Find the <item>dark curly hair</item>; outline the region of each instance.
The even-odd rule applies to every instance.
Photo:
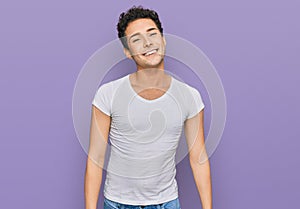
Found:
[[[163,34],[163,30],[158,14],[154,10],[146,9],[141,6],[136,7],[135,5],[125,12],[121,13],[119,17],[119,21],[117,25],[118,35],[118,36],[121,41],[123,45],[126,49],[129,49],[128,46],[127,40],[125,35],[125,31],[129,23],[141,18],[149,18],[153,20],[159,30],[162,36]]]

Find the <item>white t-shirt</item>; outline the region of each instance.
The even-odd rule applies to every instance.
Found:
[[[200,94],[196,89],[172,77],[171,83],[169,89],[159,98],[152,100],[145,99],[137,94],[130,84],[129,74],[121,78],[101,85],[96,93],[92,103],[94,105],[103,112],[111,117],[111,124],[109,136],[111,144],[111,151],[108,163],[106,179],[104,187],[104,195],[106,198],[120,203],[134,205],[145,205],[160,204],[174,199],[178,197],[178,189],[175,177],[176,171],[175,154],[185,120],[194,116],[205,107]]]

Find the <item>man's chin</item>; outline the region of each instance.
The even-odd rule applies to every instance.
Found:
[[[162,64],[163,60],[162,60],[158,62],[155,62],[145,63],[144,67],[147,68],[160,68],[160,67]]]

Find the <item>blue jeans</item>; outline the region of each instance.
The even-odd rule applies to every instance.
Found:
[[[128,205],[112,201],[104,197],[104,209],[181,209],[180,205],[179,200],[178,198],[175,199],[161,204],[153,205],[142,206],[132,205]]]

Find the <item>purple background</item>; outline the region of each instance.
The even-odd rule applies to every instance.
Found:
[[[81,147],[74,130],[72,119],[72,95],[76,79],[84,63],[96,50],[117,37],[115,27],[119,14],[134,4],[140,4],[158,11],[166,33],[177,35],[190,41],[203,50],[215,66],[223,83],[227,100],[227,122],[221,142],[211,158],[214,209],[251,209],[256,208],[269,209],[298,208],[300,179],[299,146],[300,131],[299,127],[300,107],[299,89],[300,73],[300,46],[299,1],[294,0],[280,1],[263,0],[241,1],[236,0],[222,1],[201,1],[197,0],[173,1],[136,1],[130,0],[110,1],[46,1],[29,0],[16,2],[2,2],[0,9],[0,19],[1,31],[0,36],[1,100],[0,163],[1,167],[0,182],[0,208],[58,209],[75,208],[84,208],[84,178],[86,154]],[[177,175],[182,209],[193,209],[200,208],[200,201],[187,157],[177,167]],[[102,208],[102,188],[98,208]]]

